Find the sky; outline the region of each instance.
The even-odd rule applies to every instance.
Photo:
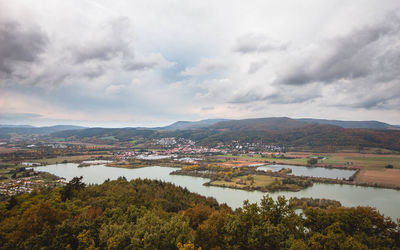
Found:
[[[116,1],[102,0],[11,0],[0,0],[0,124],[26,124],[39,126],[61,124],[112,127],[161,126],[180,120],[196,120],[218,118],[238,119],[264,117],[314,118],[348,120],[376,120],[400,125],[400,0],[391,0],[269,1],[204,0],[200,1],[150,0],[141,1],[123,0]]]

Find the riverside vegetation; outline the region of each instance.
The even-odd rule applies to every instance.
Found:
[[[257,205],[244,202],[243,207],[232,211],[228,206],[219,204],[212,198],[207,198],[166,182],[137,179],[129,181],[122,177],[114,181],[107,181],[100,185],[87,186],[81,182],[81,178],[76,177],[64,187],[18,195],[0,203],[0,249],[164,249],[250,249],[365,249],[369,248],[380,249],[395,249],[400,247],[400,224],[386,218],[374,209],[369,207],[348,208],[329,206],[325,209],[305,207],[303,215],[295,213],[296,204],[287,201],[284,197],[280,197],[275,201],[267,195]]]
[[[232,168],[219,165],[205,164],[192,164],[194,165],[183,166],[182,168],[171,173],[175,175],[183,175],[207,178],[212,179],[204,185],[212,186],[216,186],[234,188],[248,190],[257,190],[266,192],[281,191],[285,190],[290,191],[299,191],[305,188],[312,186],[314,182],[338,184],[357,184],[350,180],[336,179],[317,177],[287,175],[292,172],[290,168],[282,168],[279,172],[265,171],[258,171],[255,166],[247,166]]]

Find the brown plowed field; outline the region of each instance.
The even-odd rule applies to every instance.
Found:
[[[375,183],[382,184],[390,186],[400,187],[400,169],[384,169],[380,170],[361,170],[356,177],[355,181],[359,183]]]
[[[17,149],[2,147],[0,147],[0,154],[5,154],[17,151]]]

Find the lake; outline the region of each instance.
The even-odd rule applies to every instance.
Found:
[[[163,167],[149,167],[134,169],[107,167],[103,165],[99,165],[77,168],[78,164],[72,163],[65,164],[59,164],[37,167],[34,170],[48,172],[64,178],[68,181],[77,176],[83,176],[83,181],[88,184],[101,184],[107,179],[116,179],[121,176],[125,176],[128,180],[138,178],[145,178],[162,180],[186,188],[192,192],[200,193],[201,195],[214,197],[220,203],[225,203],[234,208],[240,207],[246,199],[252,202],[258,202],[266,193],[258,191],[249,191],[218,187],[206,186],[202,184],[210,180],[203,178],[187,176],[169,175],[177,168]],[[287,198],[292,197],[301,197],[324,198],[337,200],[341,202],[343,206],[351,207],[354,206],[370,206],[375,207],[382,213],[395,219],[400,217],[400,191],[387,189],[349,185],[315,183],[312,187],[296,192],[282,191],[268,194],[275,199],[279,195],[285,195]]]
[[[355,170],[341,169],[330,168],[314,167],[299,166],[291,165],[268,165],[264,166],[261,166],[256,169],[265,171],[270,170],[274,172],[277,172],[283,168],[288,168],[292,169],[292,171],[291,175],[300,176],[319,177],[337,179],[348,179],[356,172]]]

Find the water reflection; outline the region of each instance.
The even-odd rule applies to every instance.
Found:
[[[351,177],[356,171],[355,170],[339,169],[330,168],[314,167],[310,167],[290,165],[268,165],[266,166],[262,166],[257,168],[257,170],[263,170],[265,171],[270,170],[274,172],[276,172],[282,169],[283,168],[288,168],[292,169],[292,173],[290,174],[297,176],[302,176],[319,177],[337,179],[347,179]]]
[[[128,180],[138,178],[142,178],[157,179],[173,183],[181,187],[185,187],[192,192],[195,192],[205,196],[210,196],[216,198],[218,202],[227,204],[233,208],[237,208],[241,206],[246,199],[252,202],[257,202],[267,193],[256,191],[249,191],[218,187],[202,186],[208,179],[196,177],[172,175],[168,174],[177,168],[163,167],[150,167],[134,169],[115,168],[102,165],[91,166],[83,168],[77,168],[78,164],[70,163],[38,167],[34,168],[39,171],[45,171],[70,180],[76,176],[82,176],[85,183],[99,184],[103,183],[106,179],[116,179],[121,176],[125,176]],[[325,198],[338,200],[345,206],[370,206],[375,207],[384,214],[393,218],[400,218],[400,191],[395,190],[369,187],[363,187],[350,185],[328,184],[317,183],[312,187],[296,192],[280,191],[282,192],[269,193],[274,199],[279,195],[285,195],[287,198],[292,197],[300,197]]]

